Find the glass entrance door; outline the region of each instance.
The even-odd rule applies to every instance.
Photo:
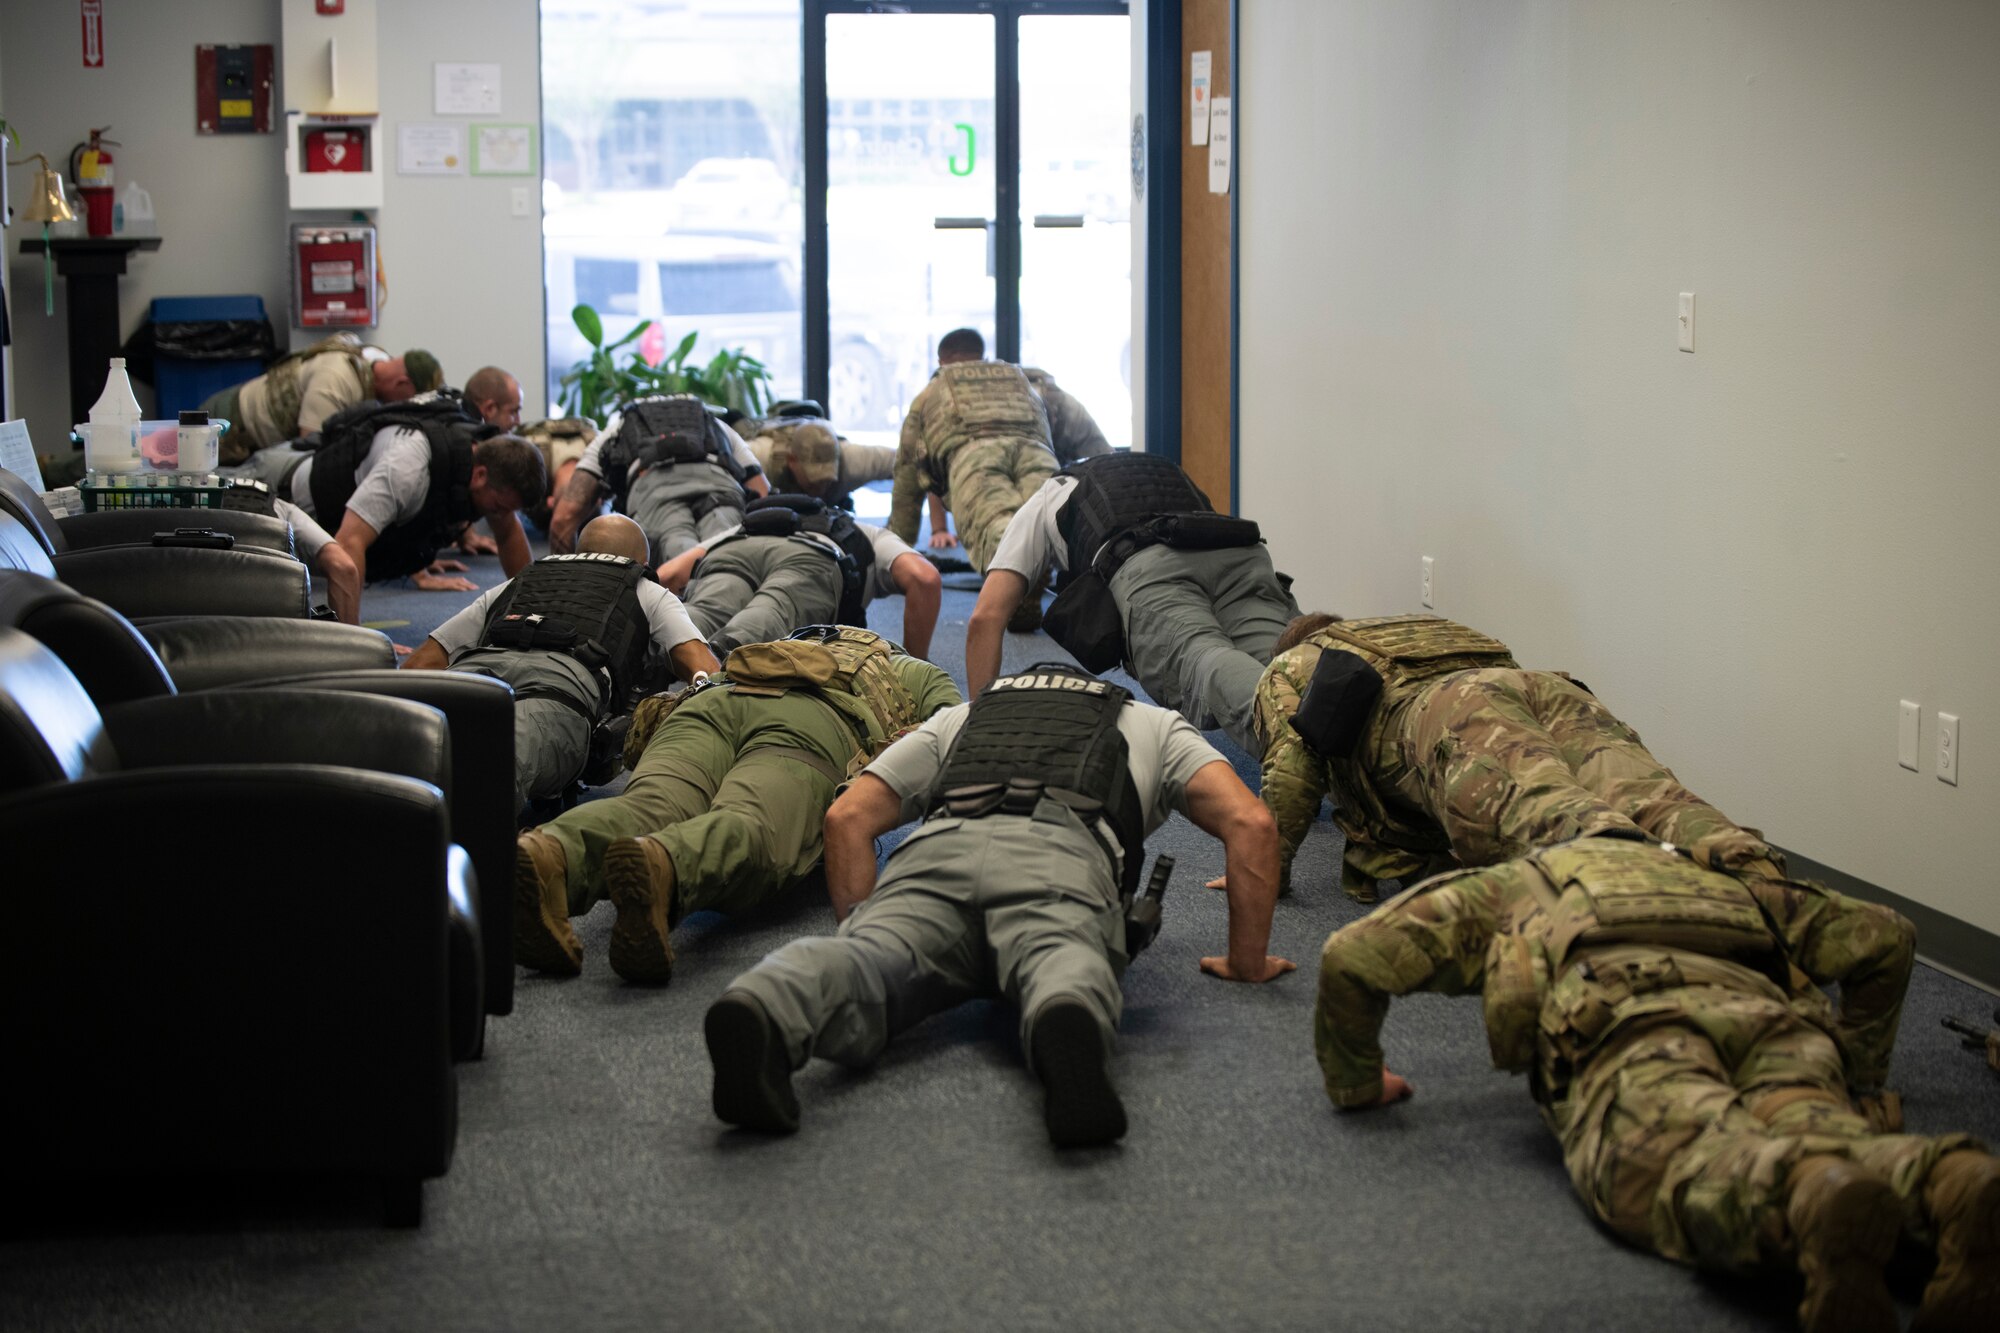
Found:
[[[807,14],[807,380],[850,438],[893,444],[908,403],[934,370],[937,339],[959,326],[980,330],[990,356],[1040,365],[1087,405],[1114,444],[1129,444],[1130,249],[1129,146],[1129,22],[1123,0],[990,0],[890,3],[819,0]],[[823,155],[815,162],[813,130],[821,115]]]

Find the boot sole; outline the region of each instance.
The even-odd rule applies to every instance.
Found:
[[[1032,1036],[1032,1063],[1046,1090],[1045,1121],[1052,1144],[1059,1148],[1099,1146],[1114,1142],[1125,1135],[1128,1122],[1122,1102],[1110,1080],[1108,1068],[1109,1046],[1094,1015],[1080,1004],[1060,1001],[1048,1005],[1036,1019]]]
[[[567,919],[553,923],[545,912],[540,878],[529,853],[517,846],[515,860],[515,910],[514,957],[517,963],[535,970],[572,977],[581,973],[581,945]]]
[[[704,1036],[713,1069],[712,1107],[719,1120],[742,1128],[770,1134],[788,1134],[798,1130],[799,1104],[790,1083],[789,1061],[769,1018],[757,1003],[740,995],[725,995],[709,1007],[704,1019]]]
[[[2000,1322],[2000,1175],[1986,1180],[1967,1209],[1974,1215],[1961,1242],[1963,1251],[1954,1271],[1941,1285],[1935,1277],[1925,1293],[1925,1299],[1911,1327],[1912,1333],[1985,1333]]]
[[[1897,1333],[1900,1323],[1883,1271],[1895,1248],[1901,1228],[1902,1206],[1893,1188],[1884,1180],[1863,1177],[1835,1195],[1829,1206],[1837,1214],[1826,1222],[1815,1252],[1823,1275],[1817,1283],[1808,1278],[1807,1297],[1799,1311],[1803,1333]]]
[[[614,843],[604,854],[603,871],[606,889],[617,910],[609,948],[609,961],[615,973],[629,981],[664,985],[671,979],[675,957],[668,935],[655,916],[656,895],[644,846],[635,841]]]

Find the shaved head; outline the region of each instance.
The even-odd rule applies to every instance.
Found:
[[[649,543],[643,529],[631,519],[622,515],[612,514],[598,517],[584,526],[577,539],[577,552],[615,555],[643,564],[649,561]]]

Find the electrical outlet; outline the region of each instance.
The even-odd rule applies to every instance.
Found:
[[[1956,715],[1940,712],[1938,718],[1936,764],[1936,773],[1939,780],[1954,786],[1958,784],[1959,750],[1959,719]]]
[[[1421,568],[1421,605],[1427,609],[1435,607],[1435,578],[1433,558],[1427,555],[1422,557]]]
[[[1920,713],[1920,704],[1903,699],[1899,704],[1897,747],[1897,761],[1900,767],[1913,772],[1918,771]]]
[[[511,212],[514,217],[524,218],[531,216],[531,196],[530,187],[523,185],[511,187]]]

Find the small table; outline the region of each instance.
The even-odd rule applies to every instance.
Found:
[[[102,391],[108,360],[118,355],[123,341],[120,335],[118,283],[132,252],[159,250],[160,237],[56,238],[24,237],[20,245],[21,254],[53,254],[57,270],[66,280],[68,311],[68,345],[72,422],[86,421],[88,410]]]

